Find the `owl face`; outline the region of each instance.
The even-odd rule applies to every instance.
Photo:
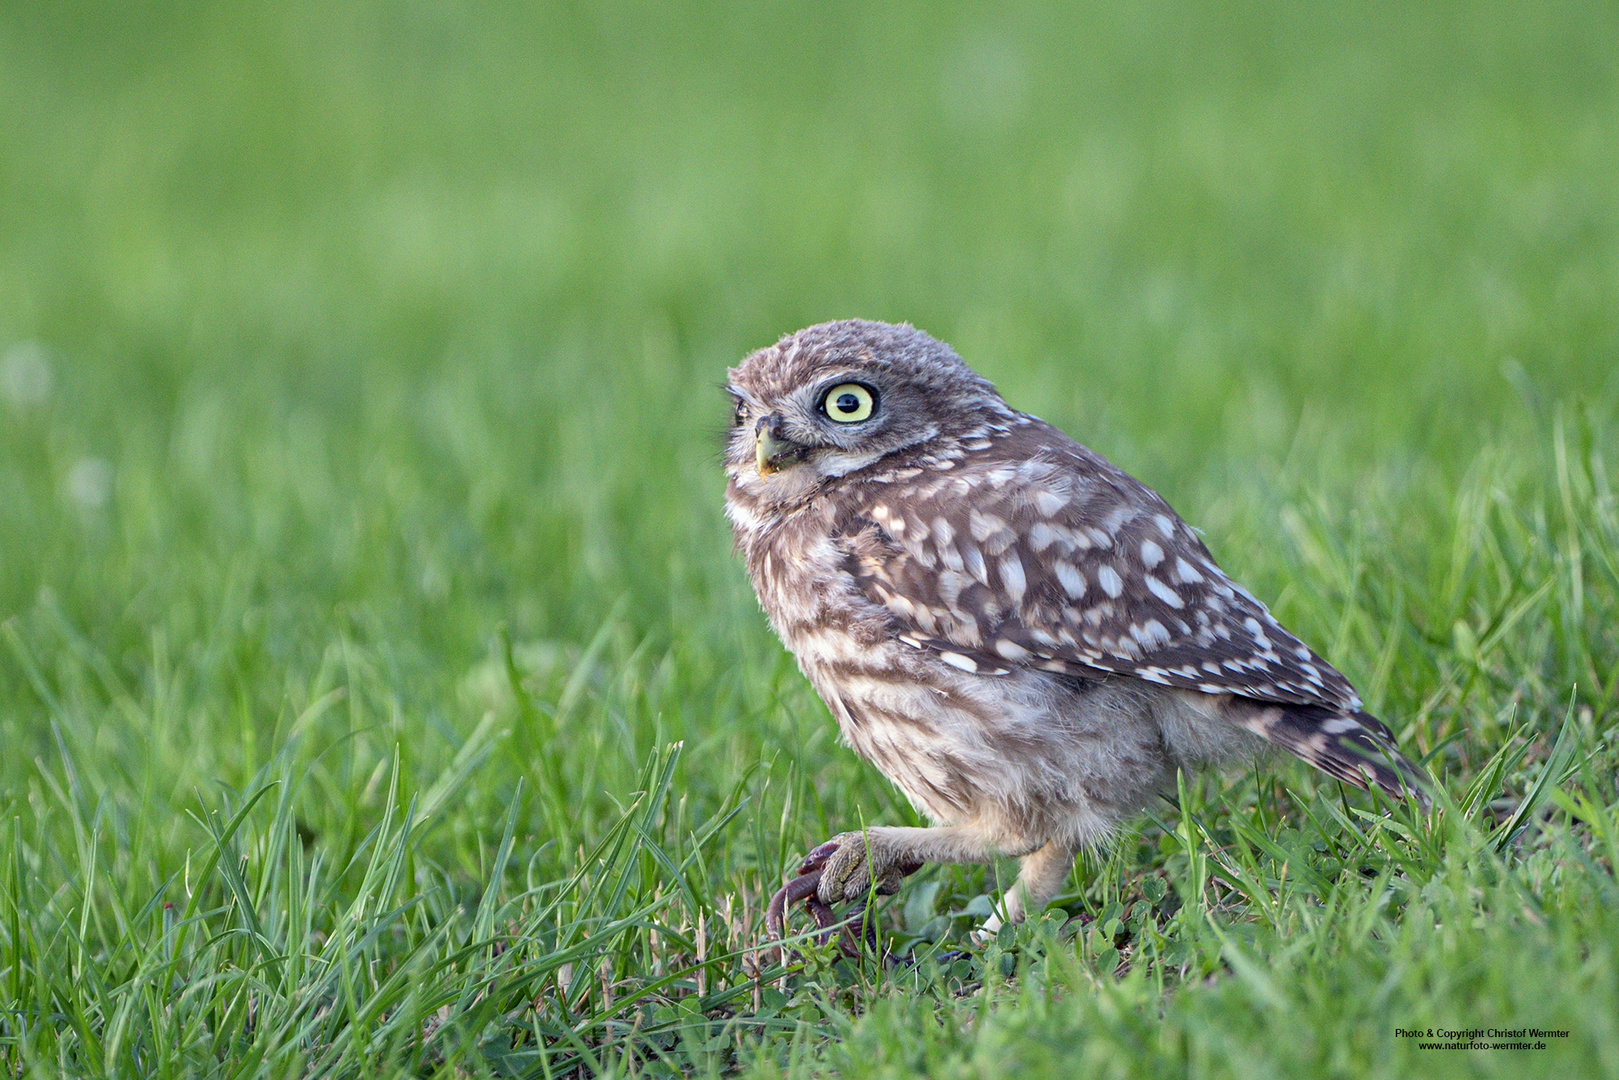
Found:
[[[726,471],[736,489],[764,502],[779,504],[801,500],[823,482],[859,470],[897,452],[970,431],[990,416],[1010,413],[989,383],[970,370],[948,347],[909,327],[850,320],[807,328],[751,355],[730,373],[728,389],[736,405],[726,451]]]

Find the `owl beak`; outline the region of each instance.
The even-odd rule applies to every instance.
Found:
[[[782,432],[783,422],[781,417],[772,415],[760,419],[756,427],[756,462],[760,476],[768,476],[778,471],[783,467],[802,458],[806,448],[785,438]]]

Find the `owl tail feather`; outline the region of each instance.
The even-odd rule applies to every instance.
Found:
[[[1375,785],[1394,799],[1402,799],[1409,793],[1426,809],[1432,804],[1424,788],[1431,781],[1397,750],[1391,731],[1378,719],[1363,711],[1348,713],[1324,707],[1241,700],[1236,719],[1243,726],[1335,778],[1363,789]]]

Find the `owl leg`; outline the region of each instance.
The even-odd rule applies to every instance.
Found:
[[[866,830],[841,834],[809,853],[800,865],[796,875],[772,899],[766,913],[767,932],[772,940],[782,939],[787,907],[802,900],[823,931],[836,923],[830,906],[842,900],[862,900],[874,889],[879,896],[897,892],[904,878],[928,862],[989,863],[996,855],[977,831],[956,827],[922,828],[898,827],[873,827]],[[845,951],[853,950],[853,940],[865,936],[864,922],[859,921],[853,933],[844,935]]]
[[[1074,863],[1076,849],[1064,841],[1052,841],[1021,859],[1018,879],[1003,897],[1002,907],[1007,925],[1021,923],[1029,911],[1040,912],[1060,889]],[[992,935],[1003,925],[1001,914],[991,915],[978,932],[983,936]]]

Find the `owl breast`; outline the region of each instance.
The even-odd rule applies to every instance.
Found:
[[[1133,707],[1127,687],[1060,678],[1030,669],[990,677],[963,672],[897,639],[888,610],[871,602],[847,568],[848,554],[838,541],[835,506],[812,504],[764,524],[745,501],[733,497],[729,508],[757,595],[773,627],[838,722],[845,741],[894,783],[918,810],[939,824],[976,824],[1015,847],[1020,836],[1034,846],[1119,799],[1137,799],[1164,779],[1164,753],[1153,729],[1126,720]]]

